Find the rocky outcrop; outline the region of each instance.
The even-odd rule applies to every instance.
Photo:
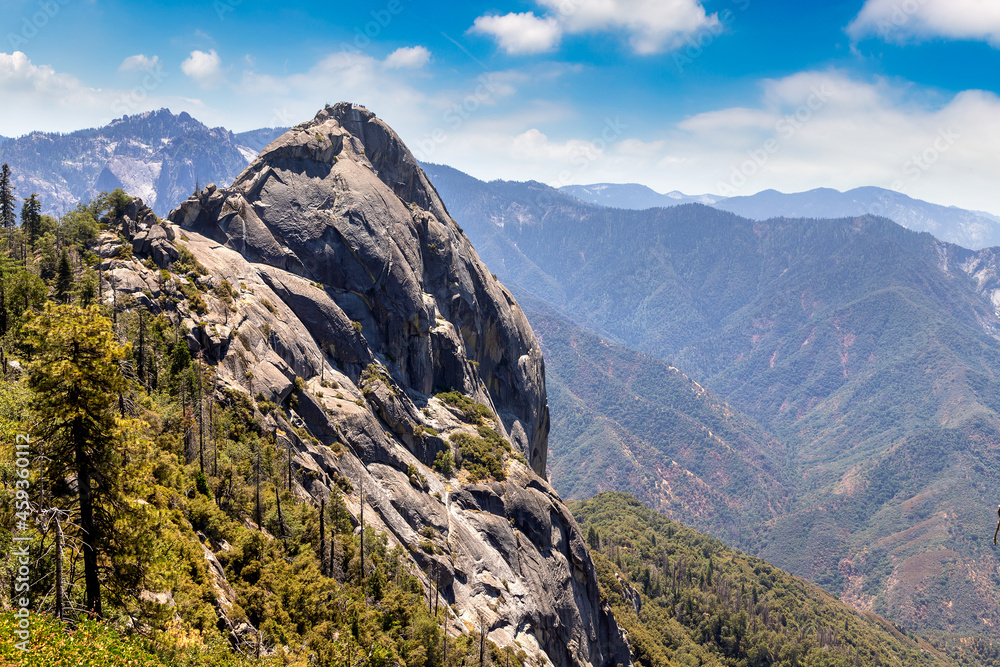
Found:
[[[181,205],[170,220],[240,252],[248,260],[304,278],[326,293],[338,311],[359,324],[368,348],[387,363],[392,375],[407,389],[426,396],[441,388],[454,388],[496,408],[510,437],[540,475],[545,470],[548,413],[544,398],[544,373],[541,354],[526,318],[508,291],[489,273],[407,149],[391,129],[364,108],[339,103],[271,143],[229,189],[207,188]]]
[[[330,492],[341,476],[352,481],[347,507],[359,518],[364,488],[365,521],[405,548],[429,587],[437,587],[458,618],[454,630],[484,627],[497,644],[519,647],[555,666],[630,664],[629,649],[609,610],[600,601],[595,571],[578,526],[542,475],[545,469],[548,418],[542,357],[536,339],[516,302],[486,269],[415,161],[392,130],[364,108],[340,103],[272,142],[229,189],[208,186],[177,208],[162,225],[134,210],[125,226],[135,256],[120,252],[111,233],[101,251],[102,267],[116,289],[102,298],[122,304],[133,298],[187,326],[189,346],[216,364],[224,391],[282,404],[286,412],[270,411],[266,422],[295,453],[299,495],[317,500]],[[446,478],[431,467],[437,454],[447,449],[460,456],[450,437],[461,432],[477,437],[482,426],[494,431],[520,455],[505,459],[505,480],[473,483],[464,471]],[[479,425],[435,394],[453,389],[479,403]]]

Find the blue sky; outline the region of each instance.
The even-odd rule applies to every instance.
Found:
[[[326,103],[347,100],[365,104],[392,125],[420,159],[449,164],[480,178],[535,179],[550,183],[641,182],[663,192],[750,194],[769,187],[789,192],[821,187],[881,186],[939,203],[1000,213],[1000,97],[1000,3],[981,0],[836,0],[820,3],[756,0],[539,0],[457,3],[393,0],[356,3],[195,0],[128,3],[115,0],[5,0],[0,33],[0,134],[13,137],[33,130],[66,131],[103,124],[117,117],[163,106],[236,131],[302,122]]]

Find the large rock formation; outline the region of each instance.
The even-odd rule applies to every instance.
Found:
[[[436,585],[458,616],[458,630],[485,626],[494,642],[521,648],[556,666],[630,664],[629,649],[609,610],[600,602],[595,571],[578,526],[544,477],[548,420],[542,354],[525,317],[507,290],[489,273],[409,152],[392,130],[364,108],[339,103],[271,143],[229,189],[206,188],[171,213],[169,225],[154,225],[137,204],[123,226],[131,237],[134,259],[122,259],[113,239],[101,249],[102,267],[116,291],[105,300],[134,298],[186,325],[191,347],[218,363],[220,379],[229,389],[283,404],[287,412],[271,411],[265,419],[296,452],[300,495],[316,499],[328,493],[340,475],[354,482],[347,504],[357,517],[364,487],[365,519],[407,549],[429,586]],[[449,437],[460,432],[478,436],[485,425],[518,453],[505,461],[506,480],[471,483],[465,471],[447,478],[430,467],[445,448],[462,457]],[[489,408],[479,427],[461,410],[434,395],[452,389]],[[197,297],[181,281],[195,281]]]
[[[313,121],[300,125],[270,144],[228,190],[204,190],[202,196],[185,201],[170,219],[236,250],[250,261],[266,265],[265,280],[289,300],[310,299],[281,276],[290,273],[322,286],[324,310],[341,321],[359,321],[368,351],[386,362],[394,378],[407,389],[428,396],[437,388],[454,388],[496,408],[509,435],[539,474],[544,474],[548,423],[541,353],[524,315],[504,287],[491,276],[396,133],[363,108],[342,104],[321,111]],[[319,343],[353,346],[355,339],[324,330]],[[308,359],[297,371],[316,370]],[[341,326],[338,334],[350,334]]]

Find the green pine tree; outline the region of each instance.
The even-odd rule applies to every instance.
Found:
[[[42,234],[42,221],[41,204],[36,193],[32,193],[29,197],[24,199],[24,203],[21,212],[21,223],[22,229],[28,238],[28,242],[33,245]]]
[[[13,230],[16,225],[17,220],[16,213],[16,199],[14,193],[14,187],[11,181],[11,171],[9,165],[3,164],[0,168],[0,225],[7,230],[8,246],[8,250],[11,250]]]
[[[127,349],[118,344],[109,321],[96,307],[86,308],[48,303],[43,312],[24,326],[25,341],[32,354],[28,367],[28,386],[34,395],[33,404],[37,425],[37,441],[42,443],[46,464],[45,476],[57,493],[64,480],[75,478],[75,502],[79,523],[76,537],[82,544],[85,586],[86,610],[99,616],[102,612],[100,562],[116,556],[112,551],[123,504],[118,497],[125,475],[125,462],[120,446],[123,425],[116,415],[118,395],[127,388],[118,363],[127,353]],[[116,577],[120,577],[122,570],[114,568]],[[119,579],[115,585],[126,584]]]
[[[61,303],[68,303],[72,292],[73,284],[73,279],[72,270],[67,250],[64,248],[61,254],[58,266],[55,287],[55,295],[57,300]]]

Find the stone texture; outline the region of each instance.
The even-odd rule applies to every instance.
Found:
[[[435,584],[458,615],[453,632],[486,623],[490,638],[502,645],[520,646],[555,666],[631,664],[627,644],[611,613],[600,603],[595,572],[580,530],[544,478],[548,416],[542,355],[526,319],[509,292],[489,273],[402,142],[368,110],[340,103],[272,142],[230,188],[206,187],[174,211],[165,225],[147,224],[142,207],[127,212],[123,223],[136,257],[127,260],[108,253],[101,267],[114,277],[114,291],[101,293],[106,303],[152,292],[151,309],[188,328],[188,345],[216,366],[223,390],[281,403],[288,417],[272,410],[263,420],[293,452],[298,496],[318,503],[345,476],[355,488],[345,499],[357,526],[363,487],[366,522],[406,549],[428,588]],[[465,471],[446,479],[429,466],[455,433],[477,431],[433,394],[453,388],[490,407],[496,417],[485,422],[525,456],[528,466],[510,457],[505,482],[469,484]],[[189,249],[209,274],[195,279],[203,306],[185,297],[173,264],[181,248]],[[143,261],[148,258],[169,271],[169,279]],[[219,293],[225,279],[234,293]]]
[[[320,286],[333,302],[347,319],[359,322],[368,348],[385,362],[402,387],[428,396],[440,388],[454,388],[492,405],[537,473],[545,470],[548,411],[544,399],[544,372],[540,350],[526,319],[510,294],[487,270],[396,133],[365,109],[339,103],[273,141],[228,190],[204,190],[171,213],[170,219],[238,251],[250,261],[292,273]],[[302,292],[290,290],[288,296],[301,302]]]

